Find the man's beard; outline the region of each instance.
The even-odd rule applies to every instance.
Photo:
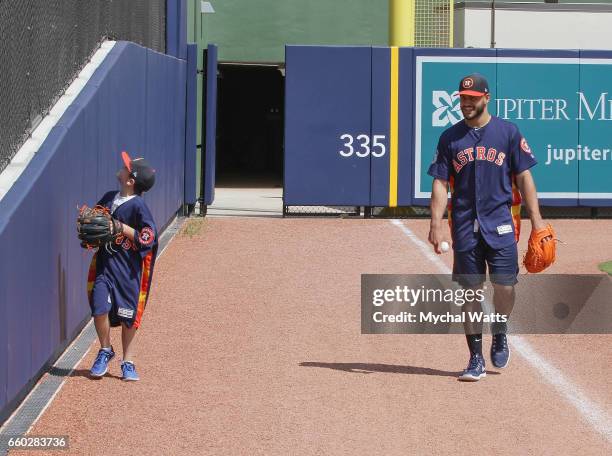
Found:
[[[474,108],[469,115],[466,116],[465,112],[462,109],[462,113],[466,119],[471,120],[476,118],[480,116],[484,112],[485,106],[483,103],[482,105],[474,106]]]

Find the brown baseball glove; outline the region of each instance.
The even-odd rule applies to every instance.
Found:
[[[537,273],[542,271],[554,263],[556,256],[556,244],[557,240],[555,232],[549,223],[546,227],[538,230],[532,230],[528,243],[528,249],[524,257],[523,262],[528,272],[533,273]]]

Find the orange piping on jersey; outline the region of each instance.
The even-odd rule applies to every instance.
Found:
[[[94,284],[96,276],[96,267],[97,253],[93,255],[90,265],[88,273],[87,292],[88,298],[90,303],[91,303]]]
[[[520,192],[516,183],[516,175],[512,174],[512,200],[511,213],[515,231],[515,238],[518,243],[520,237],[521,219],[521,204],[522,200]]]
[[[142,271],[141,284],[139,294],[136,318],[133,324],[134,328],[139,328],[141,320],[147,301],[150,283],[151,265],[153,254],[152,252],[149,252],[142,261]]]

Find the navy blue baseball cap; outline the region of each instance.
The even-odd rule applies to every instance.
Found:
[[[130,174],[134,179],[136,185],[139,187],[140,191],[146,192],[152,188],[155,182],[155,170],[142,158],[137,158],[131,159],[129,155],[125,150],[121,154],[123,162]]]
[[[459,86],[459,95],[482,96],[489,93],[489,88],[488,83],[485,77],[478,73],[474,73],[465,77],[461,79]]]

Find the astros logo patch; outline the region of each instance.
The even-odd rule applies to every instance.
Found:
[[[472,78],[467,78],[463,80],[462,85],[463,88],[468,89],[474,86],[474,82]]]
[[[525,152],[531,154],[532,152],[525,138],[522,138],[520,144],[521,149]]]
[[[139,240],[142,245],[149,245],[153,243],[154,239],[154,233],[152,229],[148,227],[146,227],[141,230],[139,237]]]

